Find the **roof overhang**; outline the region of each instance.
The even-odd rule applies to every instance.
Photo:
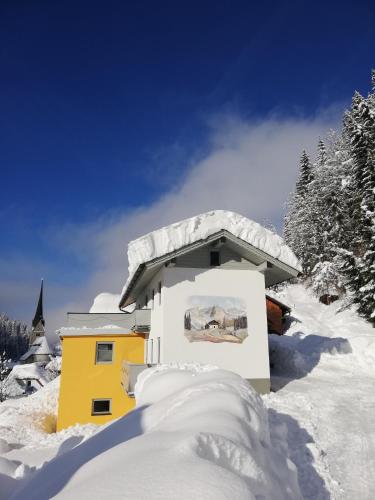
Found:
[[[119,306],[120,310],[135,302],[139,293],[162,267],[173,259],[195,250],[203,246],[209,246],[221,243],[225,237],[225,244],[234,249],[238,254],[251,262],[254,266],[254,270],[262,271],[265,275],[266,287],[274,285],[298,276],[299,270],[295,269],[239,238],[235,236],[227,230],[222,230],[204,239],[198,241],[139,265],[130,282],[123,294],[120,300]]]

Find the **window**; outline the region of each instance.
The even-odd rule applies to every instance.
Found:
[[[161,305],[161,297],[162,285],[161,280],[158,284],[158,288],[159,300],[159,305]]]
[[[114,347],[113,342],[108,343],[104,342],[97,342],[96,345],[96,364],[107,364],[112,363],[113,359],[113,353]]]
[[[210,254],[210,266],[215,266],[213,267],[220,266],[220,255],[219,251],[211,251]]]
[[[109,415],[112,413],[111,410],[112,403],[111,399],[96,399],[92,400],[92,415]]]

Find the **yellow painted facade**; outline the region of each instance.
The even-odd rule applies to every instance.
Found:
[[[122,363],[126,361],[133,363],[144,363],[144,336],[136,334],[128,335],[102,335],[66,336],[61,339],[63,349],[61,379],[57,425],[57,431],[78,423],[82,424],[89,423],[102,424],[119,417],[131,410],[135,404],[135,399],[128,397],[121,383]],[[97,342],[113,342],[113,359],[111,363],[105,364],[96,364],[96,348]],[[92,415],[92,403],[93,399],[112,399],[111,415]]]

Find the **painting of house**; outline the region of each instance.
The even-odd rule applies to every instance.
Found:
[[[184,333],[186,338],[191,342],[195,342],[204,341],[218,343],[225,342],[242,343],[247,336],[247,314],[245,301],[234,297],[204,296],[193,296],[188,298],[188,303],[190,307],[186,310],[184,318],[185,328]]]
[[[89,313],[68,313],[68,324],[59,331],[63,351],[58,420],[57,425],[59,430],[75,423],[104,423],[125,413],[134,407],[134,385],[138,373],[152,364],[175,362],[192,362],[214,365],[239,374],[259,393],[269,393],[270,382],[266,298],[266,288],[296,277],[300,271],[299,261],[280,237],[256,223],[238,214],[218,209],[156,230],[129,243],[128,248],[129,275],[113,312],[96,308]]]

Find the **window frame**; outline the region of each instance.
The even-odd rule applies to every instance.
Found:
[[[110,398],[94,398],[96,399],[92,399],[91,411],[91,415],[94,416],[108,415],[112,415],[112,399]],[[95,402],[99,402],[102,401],[108,401],[109,403],[109,410],[105,412],[95,412],[94,409]]]
[[[113,341],[98,341],[96,342],[95,357],[95,364],[98,365],[106,365],[113,364],[114,360],[114,348],[115,342]],[[104,344],[111,344],[112,346],[112,357],[111,361],[99,361],[98,358],[98,346]]]

